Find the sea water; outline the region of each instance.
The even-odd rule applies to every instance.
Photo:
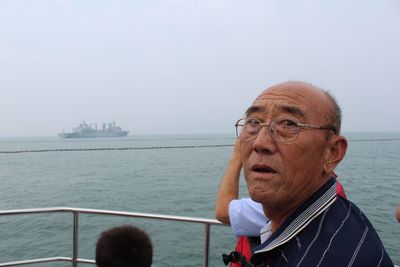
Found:
[[[59,139],[55,137],[31,138],[0,138],[0,151],[27,151],[22,153],[0,153],[0,209],[4,210],[60,206],[125,211],[208,218],[214,218],[214,205],[219,183],[230,155],[234,141],[233,136],[217,135],[185,136],[130,136],[126,138],[80,139]],[[388,252],[396,264],[400,264],[400,226],[394,218],[395,206],[400,203],[399,191],[400,187],[400,133],[352,133],[347,135],[349,142],[348,152],[344,160],[336,171],[349,199],[358,205],[367,215],[378,232]],[[96,241],[100,233],[110,227],[125,224],[133,224],[145,229],[151,236],[154,246],[154,266],[202,266],[204,243],[204,226],[179,222],[151,221],[143,219],[82,214],[79,219],[79,258],[94,259]],[[0,262],[46,257],[61,256],[72,257],[72,218],[70,213],[11,216],[0,216]],[[220,254],[229,252],[235,247],[235,240],[229,228],[224,226],[212,226],[211,231],[210,266],[224,266]],[[248,196],[243,177],[239,188],[242,197]],[[39,266],[71,266],[67,263],[47,263]],[[118,150],[92,150],[97,148],[122,149]]]

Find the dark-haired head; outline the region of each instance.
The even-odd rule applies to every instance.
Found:
[[[116,227],[103,232],[97,242],[96,247],[96,263],[98,267],[150,267],[152,263],[152,244],[148,235],[142,230],[136,227],[128,225]]]

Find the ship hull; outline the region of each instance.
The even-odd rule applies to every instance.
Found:
[[[76,133],[78,132],[70,133],[59,133],[59,136],[62,138],[100,138],[119,137],[124,137],[128,135],[129,131],[122,131],[118,132],[106,132],[86,133]]]

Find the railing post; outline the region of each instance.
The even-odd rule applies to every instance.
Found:
[[[208,267],[209,259],[209,253],[210,229],[210,224],[206,223],[205,226],[205,239],[204,256],[204,260],[203,265],[204,267]]]
[[[72,265],[73,267],[77,267],[78,265],[77,259],[78,257],[78,237],[79,219],[79,213],[76,211],[74,211],[73,214],[73,248],[72,261]]]

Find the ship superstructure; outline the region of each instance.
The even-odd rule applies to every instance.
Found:
[[[92,124],[87,124],[84,120],[78,127],[74,128],[72,132],[68,133],[63,132],[58,134],[61,138],[84,138],[119,137],[124,137],[128,135],[129,131],[122,130],[121,127],[117,126],[115,122],[107,123],[103,123],[101,129],[99,129],[96,123],[93,128]]]

